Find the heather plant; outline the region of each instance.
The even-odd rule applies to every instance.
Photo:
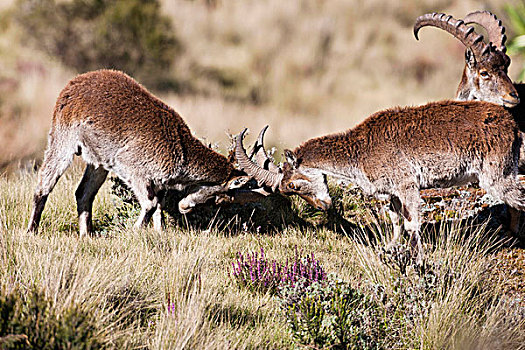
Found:
[[[300,344],[317,348],[352,349],[374,349],[383,348],[386,330],[386,323],[383,310],[374,300],[372,296],[367,295],[343,281],[332,275],[326,280],[318,281],[306,286],[302,280],[294,285],[285,285],[280,290],[280,305],[286,317],[289,328],[295,340]]]
[[[238,252],[236,262],[232,263],[232,275],[238,284],[253,291],[267,292],[275,294],[280,286],[287,285],[293,286],[300,281],[302,285],[308,285],[317,281],[321,281],[326,278],[326,274],[319,261],[315,259],[314,254],[304,256],[300,257],[296,249],[295,255],[294,259],[283,264],[273,260],[268,260],[265,255],[263,247],[259,253],[255,252],[245,254]]]

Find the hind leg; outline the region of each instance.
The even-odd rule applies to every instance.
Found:
[[[161,190],[156,193],[158,199],[158,203],[156,208],[153,214],[153,225],[156,231],[162,231],[163,227],[164,227],[163,208],[165,204],[165,191]]]
[[[77,209],[79,221],[79,231],[81,236],[92,233],[93,232],[92,221],[92,207],[95,196],[107,177],[108,171],[101,167],[96,167],[90,164],[87,164],[83,177],[75,193],[77,204]]]
[[[43,163],[39,172],[38,178],[38,183],[34,194],[31,214],[28,227],[28,232],[37,232],[42,213],[44,209],[48,196],[53,189],[60,177],[69,166],[74,156],[74,152],[69,152],[69,147],[62,145],[60,147],[56,147],[51,139],[50,145],[46,151]]]

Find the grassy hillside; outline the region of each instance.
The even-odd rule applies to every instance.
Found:
[[[95,221],[99,233],[94,237],[78,238],[73,192],[81,172],[78,166],[64,177],[52,194],[44,212],[40,235],[27,234],[24,229],[30,210],[29,204],[36,178],[34,174],[17,176],[15,181],[2,178],[0,183],[0,307],[3,316],[0,325],[0,344],[21,344],[28,335],[31,347],[50,342],[51,332],[59,349],[66,344],[75,348],[88,347],[173,349],[186,348],[235,349],[258,348],[300,348],[310,340],[322,348],[322,337],[313,338],[314,331],[292,331],[290,315],[279,299],[284,297],[264,289],[254,289],[233,276],[232,265],[237,263],[238,253],[247,254],[264,250],[267,260],[284,264],[297,256],[314,255],[324,270],[371,300],[373,307],[363,314],[351,314],[350,322],[358,322],[351,332],[366,331],[368,322],[381,322],[383,331],[376,344],[380,348],[467,349],[472,348],[521,349],[525,341],[525,308],[522,291],[515,295],[520,276],[500,274],[496,266],[510,260],[502,258],[498,235],[481,225],[472,226],[468,223],[438,225],[435,235],[425,234],[426,264],[423,269],[414,268],[402,247],[393,250],[385,250],[391,232],[380,221],[367,228],[363,225],[348,233],[319,228],[288,227],[278,232],[258,233],[256,228],[245,230],[249,225],[239,225],[238,229],[197,231],[189,227],[171,227],[161,234],[150,229],[132,230],[133,216],[126,220],[115,218],[116,206],[108,184],[104,185],[95,202]],[[291,293],[297,298],[305,293],[293,289]],[[368,228],[372,231],[374,239],[365,239]],[[313,315],[296,313],[312,322]],[[513,274],[525,272],[515,265]],[[517,262],[524,257],[518,250]]]

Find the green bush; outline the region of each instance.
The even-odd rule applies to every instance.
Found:
[[[316,282],[306,287],[300,283],[283,286],[280,291],[280,298],[281,306],[284,311],[293,336],[300,344],[314,346],[318,348],[345,349],[376,349],[383,348],[386,326],[382,316],[381,308],[374,301],[372,297],[364,294],[347,283],[332,276],[326,281]]]
[[[91,314],[83,310],[81,305],[72,305],[59,313],[54,309],[52,301],[46,297],[42,291],[32,290],[24,295],[19,289],[12,292],[0,291],[0,349],[96,349],[101,348],[105,345],[100,331],[99,331]]]
[[[29,41],[38,48],[56,57],[65,65],[81,72],[103,68],[112,68],[122,70],[137,78],[147,86],[158,89],[175,88],[175,82],[169,78],[170,67],[181,47],[175,35],[169,18],[161,15],[158,0],[76,0],[66,1],[44,0],[40,1],[26,0],[18,0],[15,15]]]

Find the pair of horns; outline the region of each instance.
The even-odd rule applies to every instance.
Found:
[[[247,129],[246,128],[236,137],[235,156],[240,167],[244,171],[249,175],[254,177],[259,186],[264,185],[270,187],[275,192],[279,186],[284,176],[280,168],[275,165],[269,158],[264,148],[263,139],[268,126],[265,126],[261,131],[257,140],[253,148],[250,156],[254,158],[256,162],[253,162],[248,155],[247,155],[242,142]]]
[[[477,11],[469,14],[462,20],[458,20],[451,16],[443,13],[432,13],[423,15],[418,17],[414,26],[414,35],[418,40],[418,33],[421,28],[425,26],[432,26],[440,28],[455,36],[459,40],[467,47],[471,48],[475,55],[481,56],[490,53],[492,44],[499,50],[504,53],[506,52],[505,41],[506,41],[505,28],[495,15],[487,11]],[[483,36],[476,33],[473,27],[467,25],[474,23],[479,24],[487,30],[488,37],[491,44],[485,44],[483,41]]]

